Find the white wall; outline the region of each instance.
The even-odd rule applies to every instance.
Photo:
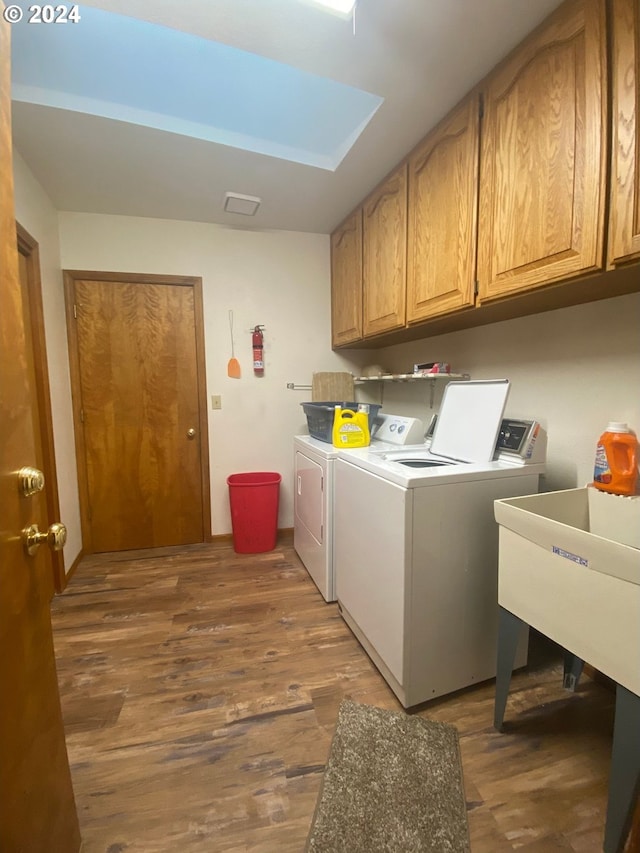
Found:
[[[300,402],[310,400],[310,391],[288,391],[287,383],[310,384],[313,371],[355,370],[354,361],[365,357],[363,353],[343,356],[333,353],[330,346],[330,285],[329,236],[302,233],[235,230],[209,224],[61,212],[59,218],[62,268],[140,273],[202,276],[203,290],[211,478],[212,529],[214,534],[231,532],[226,477],[231,473],[247,471],[278,471],[282,476],[279,527],[293,527],[293,435],[307,430]],[[265,377],[256,379],[252,371],[250,330],[257,324],[265,325]],[[236,380],[227,377],[227,364],[230,354],[229,309],[234,311],[235,354],[242,366],[242,379]],[[211,411],[210,399],[212,395],[222,395],[222,410]]]
[[[64,299],[59,246],[58,215],[51,202],[18,153],[14,150],[14,170],[16,219],[39,245],[43,307],[52,412],[55,457],[57,472],[61,520],[67,527],[67,543],[64,550],[64,562],[67,572],[82,549],[76,462],[73,427]]]
[[[410,371],[416,362],[447,361],[454,372],[470,373],[472,379],[507,378],[512,380],[506,415],[537,418],[548,431],[548,472],[543,485],[544,490],[580,487],[592,481],[596,441],[610,420],[625,421],[640,435],[640,294],[632,294],[400,345],[381,351],[376,361],[396,372]],[[389,385],[384,388],[386,410],[402,409],[401,413],[428,418],[428,390],[415,383],[410,385]],[[441,388],[435,399],[436,410],[441,397]]]

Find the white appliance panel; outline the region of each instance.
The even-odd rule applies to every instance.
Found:
[[[407,707],[491,678],[496,675],[498,530],[493,517],[494,500],[503,496],[535,493],[538,489],[538,475],[531,474],[518,478],[501,478],[474,482],[463,486],[453,484],[433,489],[414,490],[412,551],[410,557],[411,596],[407,621],[403,627],[408,639],[406,677],[403,683]],[[527,636],[525,632],[517,653],[515,667],[525,666],[527,657]]]
[[[331,518],[333,504],[332,455],[317,450],[307,442],[296,438],[294,444],[294,547],[318,589],[326,601],[335,601],[333,556],[333,542]]]
[[[336,561],[336,590],[338,599],[398,682],[403,682],[405,608],[406,604],[404,567],[399,556],[405,553],[409,542],[412,493],[338,459],[334,470],[336,494],[342,496],[334,516],[334,534]]]
[[[424,424],[420,419],[404,416],[400,416],[387,413],[379,412],[377,417],[375,430],[372,436],[372,445],[384,443],[399,446],[404,445],[423,443],[425,436]]]
[[[414,488],[427,487],[438,488],[444,483],[457,482],[461,483],[484,479],[490,476],[521,477],[523,465],[516,462],[500,459],[487,463],[460,463],[439,464],[435,467],[418,468],[406,467],[397,460],[406,458],[419,459],[429,459],[441,463],[445,461],[442,457],[433,456],[426,448],[410,447],[400,451],[386,449],[382,450],[371,448],[341,451],[338,456],[349,462],[404,488]],[[543,463],[528,465],[529,473],[542,474],[546,468]]]
[[[317,543],[322,543],[325,522],[324,499],[324,469],[322,465],[297,450],[295,457],[295,512],[296,516],[309,531]]]
[[[496,460],[470,463],[460,462],[435,468],[416,469],[400,465],[398,458],[427,461],[433,459],[425,445],[400,448],[390,445],[340,452],[335,462],[334,523],[334,561],[338,601],[346,621],[404,707],[410,707],[495,676],[498,605],[497,590],[498,530],[493,516],[495,499],[537,493],[544,466],[545,435],[534,422],[521,422],[539,433],[535,454],[515,455],[501,452]],[[515,667],[526,664],[527,638],[524,634],[518,650]]]
[[[299,435],[294,437],[294,548],[326,601],[336,601],[333,528],[334,502],[333,471],[336,457],[340,451],[332,445],[307,435]],[[397,447],[423,438],[424,426],[419,419],[378,412],[376,420],[376,432],[372,439],[372,446],[383,447]],[[378,433],[390,441],[383,441],[377,438]],[[359,450],[351,450],[346,453],[357,453]],[[322,476],[318,477],[318,470],[322,470]]]
[[[451,382],[446,386],[431,445],[431,451],[436,455],[467,462],[489,462],[493,457],[510,385],[508,380],[487,380],[489,381]]]

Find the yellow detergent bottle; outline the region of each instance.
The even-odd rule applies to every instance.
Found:
[[[368,406],[358,407],[358,412],[350,409],[343,409],[337,405],[335,409],[332,436],[334,446],[340,448],[352,448],[368,446],[370,442],[369,419]]]

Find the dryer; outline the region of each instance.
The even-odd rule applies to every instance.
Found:
[[[546,434],[538,422],[502,418],[509,384],[501,381],[460,383],[447,385],[431,445],[339,452],[334,464],[334,539],[336,592],[341,614],[405,708],[413,706],[495,676],[498,607],[497,600],[497,567],[498,533],[493,514],[494,499],[537,493],[546,451]],[[526,636],[518,649],[516,667],[526,664]]]
[[[329,602],[336,601],[334,554],[334,464],[338,451],[332,444],[307,435],[294,436],[294,547],[321,594]],[[419,419],[378,412],[369,446],[381,449],[396,449],[400,446],[420,442],[424,436],[424,425]],[[385,438],[378,438],[379,432]],[[345,450],[347,454],[353,451]]]
[[[295,436],[294,441],[294,547],[314,582],[326,601],[336,601],[333,568],[333,532],[332,528],[333,486],[333,462],[338,452],[332,445],[309,436]]]

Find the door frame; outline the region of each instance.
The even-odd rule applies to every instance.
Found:
[[[212,540],[208,427],[202,286],[202,277],[77,270],[63,270],[68,342],[74,430],[77,464],[82,541],[84,554],[94,553],[89,514],[89,496],[85,441],[81,418],[81,389],[77,331],[74,309],[74,294],[75,282],[79,280],[121,283],[133,283],[190,287],[193,291],[194,300],[195,340],[199,418],[199,434],[201,438],[201,478],[203,541],[208,542]]]
[[[28,309],[30,317],[34,365],[35,369],[39,420],[38,426],[43,453],[42,466],[45,483],[45,501],[48,519],[61,519],[52,418],[51,402],[40,267],[39,244],[20,223],[16,222],[16,229],[18,253],[25,258],[27,270],[26,286],[28,297]],[[63,592],[68,582],[68,577],[65,571],[63,551],[52,551],[48,550],[53,575],[54,585],[57,594]]]

